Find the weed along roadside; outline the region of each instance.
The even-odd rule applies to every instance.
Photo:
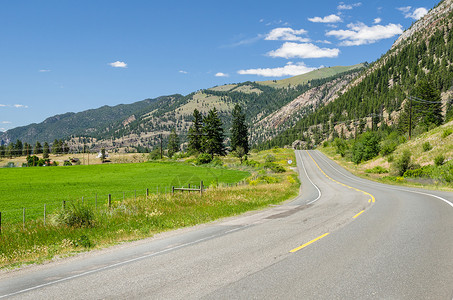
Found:
[[[175,186],[174,194],[170,188],[164,193],[151,193],[144,190],[135,196],[113,198],[109,203],[106,198],[102,203],[99,198],[96,206],[85,198],[75,201],[67,201],[64,208],[60,201],[59,207],[52,212],[48,212],[45,219],[41,216],[24,222],[8,223],[3,222],[0,240],[0,267],[5,268],[13,268],[28,264],[38,263],[92,249],[101,248],[118,243],[149,237],[157,233],[207,222],[276,204],[296,196],[300,186],[297,175],[288,166],[288,158],[295,162],[293,150],[275,149],[274,150],[251,154],[248,164],[240,165],[238,161],[230,157],[225,158],[224,165],[230,167],[224,170],[233,168],[245,170],[253,174],[244,180],[225,182],[218,182],[213,180],[202,189],[200,182],[196,184]]]

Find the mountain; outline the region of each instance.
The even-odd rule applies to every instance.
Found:
[[[304,94],[322,90],[323,96],[315,102],[316,105],[327,100],[326,95],[335,96],[339,85],[344,85],[358,75],[365,65],[359,64],[352,66],[323,68],[301,75],[281,80],[254,82],[248,82],[218,86],[208,89],[195,92],[185,96],[179,95],[164,96],[153,99],[148,99],[130,104],[123,104],[112,107],[106,106],[77,113],[68,113],[51,117],[40,123],[11,129],[1,135],[1,139],[8,142],[13,142],[17,139],[33,144],[37,141],[46,141],[51,142],[57,139],[65,139],[73,150],[81,149],[84,145],[96,149],[103,147],[130,150],[130,146],[151,148],[160,143],[160,135],[167,136],[174,127],[183,140],[191,124],[192,114],[195,108],[204,113],[215,107],[219,112],[227,134],[231,123],[230,113],[237,102],[243,106],[247,116],[247,121],[256,135],[251,141],[258,142],[270,138],[265,132],[269,129],[261,126],[266,118],[277,118],[275,114],[281,117],[287,114],[293,116],[297,121],[304,113],[303,111],[307,105],[313,105],[313,102],[299,103],[290,111],[285,107],[297,99]],[[277,134],[291,126],[292,122],[283,121],[273,132]],[[328,85],[333,80],[336,84]]]
[[[299,121],[292,127],[271,139],[261,144],[260,148],[298,144],[310,147],[336,135],[351,136],[358,126],[360,132],[366,127],[389,125],[405,133],[400,117],[401,113],[409,102],[408,98],[412,96],[415,91],[414,87],[420,82],[428,81],[433,88],[440,92],[444,107],[444,114],[447,107],[446,102],[451,102],[453,91],[453,0],[444,0],[414,24],[399,37],[388,52],[370,66],[343,89],[342,93],[337,99],[319,107]],[[430,128],[414,128],[421,132]]]

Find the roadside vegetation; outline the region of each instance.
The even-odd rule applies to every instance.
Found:
[[[158,166],[160,171],[147,173],[147,176],[130,176],[136,181],[144,177],[148,180],[162,180],[162,174],[178,168],[191,168],[191,174],[207,169],[222,176],[230,174],[229,180],[219,181],[214,180],[209,183],[202,196],[197,192],[187,193],[180,192],[161,194],[139,195],[113,201],[110,208],[105,202],[95,207],[86,201],[76,201],[68,202],[65,208],[61,207],[48,214],[45,225],[43,217],[37,217],[24,223],[3,224],[0,242],[0,266],[4,268],[18,267],[25,264],[38,263],[84,251],[100,248],[119,243],[150,237],[157,233],[165,231],[212,221],[224,217],[236,215],[251,210],[258,209],[287,200],[297,195],[299,188],[298,176],[290,169],[295,165],[294,151],[289,149],[273,149],[261,152],[253,151],[241,161],[237,156],[230,154],[224,157],[214,157],[217,161],[216,165],[209,164],[202,167],[191,166],[191,160],[198,160],[195,156],[187,158],[185,162],[136,164],[138,169]],[[86,167],[95,167],[100,169],[106,167],[135,167],[130,165],[99,165],[50,168],[28,168],[12,169],[16,171],[43,170],[71,170]],[[75,190],[87,184],[73,181]],[[244,174],[251,174],[241,185],[234,184],[244,178]],[[101,175],[97,172],[97,177],[103,177],[107,174]],[[287,161],[292,159],[291,166]],[[78,177],[65,176],[72,179]]]
[[[362,134],[357,139],[345,140],[337,138],[332,142],[327,142],[318,149],[358,175],[392,184],[401,184],[413,186],[452,190],[453,186],[453,133],[453,121],[450,122],[418,135],[409,141],[407,135],[400,135],[396,132],[383,130]]]

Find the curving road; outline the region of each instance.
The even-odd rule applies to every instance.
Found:
[[[185,299],[189,298],[226,299],[236,298],[245,299],[279,298],[286,299],[453,299],[453,193],[404,188],[380,184],[355,177],[317,151],[297,151],[296,155],[302,187],[300,196],[282,205],[200,226],[164,234],[151,239],[99,251],[48,264],[0,274],[0,298],[25,299],[72,299],[127,298]]]

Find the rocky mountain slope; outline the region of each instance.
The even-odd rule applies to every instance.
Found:
[[[164,142],[173,127],[181,136],[183,141],[192,120],[192,114],[195,108],[204,113],[215,107],[219,112],[227,134],[229,129],[231,120],[230,112],[236,103],[241,104],[246,112],[248,122],[253,129],[255,124],[264,124],[262,120],[279,111],[272,119],[279,118],[286,121],[280,122],[274,122],[277,126],[272,129],[275,134],[291,126],[290,115],[299,118],[303,115],[305,104],[292,105],[292,109],[279,110],[296,99],[302,94],[311,91],[308,95],[313,95],[319,92],[323,96],[314,102],[324,101],[338,91],[338,86],[354,77],[363,68],[363,64],[353,66],[324,68],[305,74],[286,79],[262,82],[248,82],[219,86],[204,90],[197,91],[186,96],[178,95],[165,96],[154,99],[148,99],[130,104],[124,104],[112,107],[107,106],[78,113],[68,113],[51,117],[39,124],[33,124],[8,130],[0,136],[3,141],[8,142],[19,140],[33,144],[37,141],[47,141],[51,143],[55,139],[65,139],[73,151],[78,151],[86,147],[96,150],[102,147],[124,151],[134,151],[138,149],[151,148],[160,144],[161,134]],[[270,137],[266,132],[272,128],[259,126],[252,131],[258,134],[256,141]],[[334,84],[328,84],[333,80]]]

